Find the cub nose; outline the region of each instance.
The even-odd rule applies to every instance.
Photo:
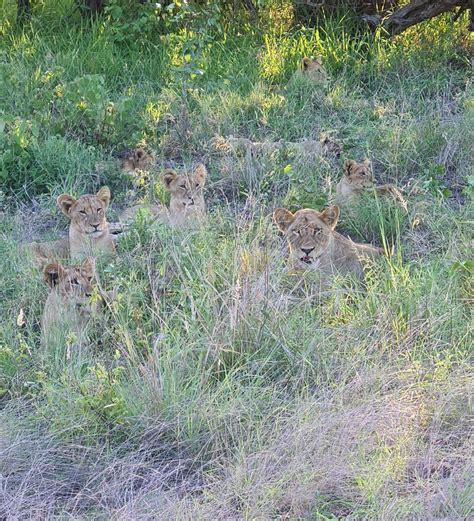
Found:
[[[189,205],[194,205],[194,200],[195,199],[191,198],[190,197],[189,202],[190,200]]]
[[[100,224],[91,224],[92,227],[96,229],[94,230],[97,230],[99,225]]]
[[[302,251],[307,255],[308,255],[316,248],[312,247],[314,248],[301,248]]]

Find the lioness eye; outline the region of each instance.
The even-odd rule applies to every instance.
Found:
[[[86,211],[82,210],[79,212],[79,213],[83,215],[87,215]]]
[[[199,188],[201,186],[198,184],[196,184],[196,188]]]
[[[102,212],[102,208],[99,207],[97,210],[98,214],[100,212]]]
[[[181,188],[185,189],[187,187],[185,186],[187,185],[184,184],[180,185],[180,187]]]
[[[75,278],[71,280],[71,284],[74,285],[79,285],[79,282],[77,278]]]

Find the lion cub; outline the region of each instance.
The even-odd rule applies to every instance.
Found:
[[[168,209],[161,205],[136,205],[124,211],[121,216],[120,221],[125,222],[130,221],[139,209],[148,209],[153,217],[168,223],[174,226],[181,226],[191,220],[204,215],[206,211],[203,189],[207,175],[207,168],[202,164],[198,164],[191,173],[183,173],[179,174],[170,168],[163,173],[163,179],[165,187],[170,193],[170,205]]]
[[[406,210],[406,203],[399,189],[394,184],[376,185],[372,170],[370,161],[366,159],[361,162],[357,162],[353,160],[346,160],[343,169],[343,175],[336,187],[336,193],[335,202],[338,206],[342,207],[348,204],[358,195],[371,190],[375,190],[377,194],[382,195],[389,193],[393,195],[399,202],[402,207]]]
[[[95,288],[95,281],[96,275],[94,261],[89,257],[83,260],[81,264],[72,266],[65,266],[57,262],[47,264],[44,269],[44,279],[50,288],[50,292],[45,303],[42,320],[42,328],[43,338],[46,343],[60,339],[66,334],[73,332],[79,344],[84,340],[88,323],[93,315],[98,313],[100,305],[100,298],[93,299]]]
[[[297,74],[306,78],[307,78],[316,83],[323,83],[328,81],[328,75],[322,64],[320,57],[313,59],[306,57],[301,60],[299,71],[298,69]]]
[[[335,230],[340,211],[337,206],[331,206],[321,212],[311,209],[302,209],[294,213],[282,208],[276,209],[273,214],[274,220],[278,227],[284,234],[289,244],[290,260],[292,267],[299,270],[310,270],[320,272],[323,282],[336,273],[352,273],[360,277],[364,274],[361,259],[365,257],[373,258],[382,254],[384,250],[368,245],[357,244],[339,234]]]
[[[41,269],[50,261],[68,259],[81,259],[89,255],[93,255],[98,252],[104,252],[115,253],[115,243],[109,229],[109,225],[106,218],[106,212],[109,205],[111,196],[109,188],[104,186],[94,195],[84,194],[77,199],[67,194],[61,194],[57,199],[57,205],[70,220],[69,239],[64,239],[41,243],[34,242],[29,245],[38,265]]]
[[[123,172],[132,172],[136,170],[140,170],[147,171],[153,166],[154,160],[154,156],[141,147],[136,149],[121,151],[117,156],[120,162],[120,167]]]

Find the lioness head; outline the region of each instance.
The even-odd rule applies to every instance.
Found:
[[[354,186],[354,187],[369,188],[373,186],[374,180],[370,160],[365,159],[359,163],[353,160],[345,160],[343,169],[345,181]]]
[[[88,306],[94,289],[94,284],[96,275],[94,262],[92,258],[88,257],[80,265],[66,266],[56,262],[46,265],[43,272],[45,281],[51,289],[55,290],[62,300],[73,303],[81,307]]]
[[[322,213],[312,209],[302,209],[294,213],[282,208],[276,209],[273,214],[274,220],[278,227],[284,234],[288,241],[290,250],[290,255],[293,266],[305,269],[316,267],[320,258],[329,248],[333,239],[333,230],[335,229],[339,216],[339,208],[336,206],[327,207]]]
[[[93,239],[98,239],[109,232],[109,229],[106,217],[106,211],[110,202],[111,194],[108,187],[104,186],[94,195],[83,195],[76,199],[72,196],[67,194],[61,194],[57,200],[57,204],[60,209],[71,221],[71,228],[70,232]]]
[[[179,174],[175,171],[171,169],[165,171],[163,175],[164,185],[171,195],[170,204],[170,210],[171,214],[175,213],[202,212],[205,210],[205,206],[203,194],[203,188],[207,174],[207,169],[203,164],[199,164],[191,173],[185,173]]]
[[[311,58],[306,57],[302,59],[300,66],[300,70],[303,75],[315,81],[323,81],[327,80],[327,73],[322,64],[320,58],[311,59]]]

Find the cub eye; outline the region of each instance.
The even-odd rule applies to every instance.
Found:
[[[87,215],[86,211],[82,210],[81,210],[78,212],[82,215]]]
[[[97,210],[98,213],[102,212],[102,208],[100,206]]]
[[[79,284],[79,282],[77,278],[75,278],[71,280],[71,284],[75,286],[78,286]]]
[[[187,187],[185,186],[187,185],[183,184],[179,186],[181,187],[180,188],[184,189]]]
[[[196,184],[196,188],[199,188],[201,186],[198,184]]]

